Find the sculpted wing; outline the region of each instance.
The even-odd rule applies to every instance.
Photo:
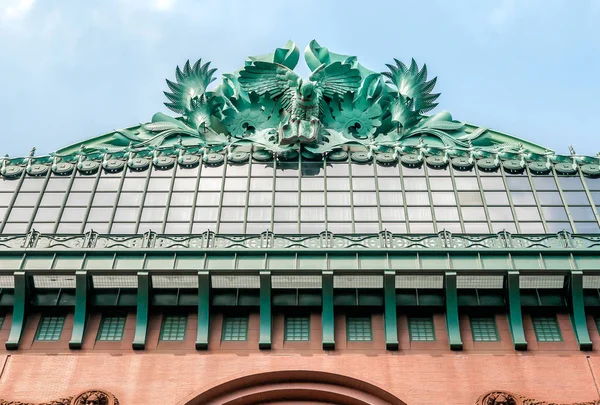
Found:
[[[361,84],[361,76],[359,70],[354,68],[349,63],[335,62],[327,65],[323,64],[314,71],[308,79],[317,83],[324,96],[332,98],[337,94],[341,99],[347,92],[355,92]]]
[[[170,102],[165,104],[168,108],[177,113],[184,114],[192,110],[192,104],[194,99],[204,95],[209,84],[215,80],[213,76],[217,69],[210,69],[210,62],[202,64],[200,59],[191,67],[189,60],[184,65],[183,70],[178,67],[176,69],[176,82],[166,80],[168,86],[171,92],[163,92]]]
[[[299,76],[285,66],[276,63],[256,61],[252,65],[246,66],[240,72],[239,82],[241,87],[248,92],[255,92],[261,96],[266,94],[274,100],[278,100],[287,111],[291,113],[291,104],[294,92],[298,84]]]

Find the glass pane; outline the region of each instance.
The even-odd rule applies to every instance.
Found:
[[[326,173],[328,177],[331,176],[335,176],[348,177],[349,175],[349,165],[346,163],[329,163],[328,161],[326,168]],[[396,176],[398,174],[397,170],[396,172]]]
[[[249,200],[248,205],[253,206],[271,206],[272,204],[272,192],[250,192],[249,195]]]
[[[429,234],[434,232],[434,228],[433,223],[429,223],[425,222],[421,223],[415,223],[417,222],[413,223],[409,223],[410,231],[412,233],[425,234]],[[410,214],[409,217],[410,219]]]
[[[176,191],[194,191],[196,188],[196,179],[194,178],[177,177],[174,182],[173,186],[173,190]]]
[[[494,317],[470,317],[471,328],[472,332],[473,340],[476,342],[492,342],[499,341],[499,338]]]
[[[248,185],[248,179],[246,178],[237,178],[227,177],[225,180],[225,184],[224,189],[230,191],[243,191],[247,189]]]
[[[520,222],[519,224],[521,233],[526,234],[538,234],[545,233],[545,231],[542,223],[540,222]]]
[[[413,341],[435,341],[435,335],[433,321],[433,317],[409,317],[408,321],[410,340]]]
[[[574,221],[593,221],[595,220],[595,216],[591,208],[589,207],[568,207],[569,211]]]
[[[360,207],[354,206],[354,217],[355,221],[378,221],[378,210],[374,207]]]
[[[512,222],[492,222],[492,231],[495,233],[506,231],[512,233],[517,233],[516,223]]]
[[[538,192],[538,196],[541,205],[563,205],[563,202],[559,193],[557,192]]]
[[[455,196],[453,192],[432,192],[431,194],[432,200],[434,205],[449,205],[454,206],[456,205],[456,201]]]
[[[543,190],[557,190],[557,186],[555,181],[553,177],[533,176],[532,175],[532,179],[534,186],[538,191]]]
[[[482,207],[461,207],[462,214],[464,221],[486,221],[487,219],[484,208]]]
[[[564,194],[565,200],[568,205],[590,205],[590,203],[585,192],[581,191],[582,192],[575,192],[571,191],[569,192],[564,192]]]
[[[274,169],[272,165],[269,165],[256,162],[252,163],[251,171],[251,175],[253,176],[257,176],[272,177],[274,173]]]
[[[192,207],[173,207],[169,208],[167,220],[171,222],[190,221],[192,213]]]
[[[298,209],[294,207],[275,207],[274,213],[274,217],[275,221],[298,221]]]
[[[401,188],[400,178],[396,177],[390,177],[388,178],[379,178],[378,180],[378,184],[379,190],[385,190],[396,191],[400,192]]]
[[[271,217],[271,206],[267,207],[248,207],[248,221],[257,222],[263,222],[270,221]]]
[[[538,342],[561,342],[562,338],[556,317],[532,316],[533,325]]]
[[[546,221],[568,221],[567,213],[563,207],[542,207],[542,212]]]
[[[560,186],[563,191],[568,190],[572,190],[576,191],[583,190],[583,185],[579,177],[558,177],[559,182]]]
[[[145,198],[144,205],[149,206],[159,206],[166,205],[167,203],[168,197],[168,193],[166,192],[148,192]]]
[[[458,212],[457,208],[455,207],[436,207],[434,208],[435,216],[437,221],[459,221]]]
[[[432,219],[431,209],[428,207],[408,207],[407,209],[408,213],[408,217],[409,221],[431,221]]]
[[[380,201],[380,205],[384,206],[388,205],[393,206],[402,206],[403,204],[402,193],[399,191],[395,192],[380,192],[379,195]],[[329,205],[329,201],[328,199],[328,203]]]
[[[535,207],[515,207],[515,212],[518,220],[521,221],[541,221],[541,219],[537,208]]]
[[[165,207],[144,207],[142,211],[141,220],[142,221],[147,222],[156,221],[154,222],[159,221],[163,219],[165,214]]]
[[[257,191],[269,191],[273,190],[273,179],[271,178],[251,178],[250,183],[250,190]]]
[[[189,206],[193,205],[194,193],[192,192],[173,192],[171,198],[170,205],[173,206]]]
[[[504,180],[500,177],[481,177],[481,182],[483,190],[505,190]]]
[[[212,192],[199,192],[197,196],[196,205],[199,206],[218,206],[220,201],[220,193]]]
[[[375,206],[377,203],[377,196],[375,192],[355,192],[351,195],[353,196],[353,201],[355,206]]]
[[[372,341],[371,321],[371,317],[347,317],[347,333],[348,341]]]
[[[247,177],[249,172],[249,167],[251,167],[247,164],[229,164],[226,168],[226,177],[235,176]]]
[[[224,317],[223,321],[222,338],[223,341],[247,341],[248,317]]]
[[[452,179],[449,177],[435,177],[429,179],[429,182],[431,190],[454,190],[454,185],[453,187]]]
[[[325,200],[325,193],[323,192],[302,192],[301,195],[301,204],[303,205],[320,206],[324,206]]]
[[[161,327],[160,336],[160,341],[184,341],[185,335],[187,324],[187,316],[183,315],[167,315],[163,317],[163,322]]]
[[[222,207],[221,214],[221,221],[244,221],[245,211],[244,207]],[[197,218],[200,219],[202,218]]]
[[[330,191],[341,191],[350,190],[350,183],[348,178],[327,178],[327,190]]]
[[[143,191],[145,187],[146,182],[146,178],[131,178],[127,177],[124,181],[122,188],[123,191]],[[149,189],[160,190],[160,188],[153,188],[156,187],[155,183],[157,180],[164,181],[166,185],[166,190],[170,189],[170,179],[150,179]]]
[[[61,335],[65,320],[65,316],[43,316],[41,319],[36,332],[35,340],[42,341],[58,341]]]
[[[304,177],[302,178],[301,179],[301,190],[304,191],[321,191],[321,193],[324,189],[324,178],[320,177]]]
[[[382,217],[382,221],[401,221],[405,220],[404,209],[404,208],[400,206],[401,207],[382,207],[380,211]]]
[[[373,165],[369,164],[352,164],[351,168],[352,172],[352,176],[357,177],[355,176],[360,176],[373,177],[374,175],[374,169]]]
[[[468,235],[470,233],[477,234],[486,234],[490,232],[489,228],[487,223],[481,222],[465,222],[464,225],[465,231]]]
[[[60,207],[65,196],[65,194],[63,193],[50,193],[46,192],[43,196],[41,201],[40,206],[55,206]]]
[[[549,233],[556,233],[563,230],[569,232],[573,232],[569,222],[547,222],[547,228]]]
[[[298,190],[298,179],[293,177],[287,178],[283,177],[285,178],[277,178],[276,181],[276,190],[293,191]]]
[[[512,191],[511,195],[514,205],[536,205],[535,199],[533,193],[531,192],[518,192]]]
[[[508,207],[488,207],[488,211],[490,216],[491,221],[509,221],[513,220],[513,216],[510,208]]]
[[[139,208],[128,208],[120,207],[116,209],[114,220],[114,221],[121,222],[134,222],[137,220],[139,212]]]
[[[577,233],[600,233],[600,230],[598,226],[598,223],[594,222],[575,222],[575,226]]]
[[[407,205],[430,205],[429,197],[428,193],[424,192],[406,192],[405,196]]]
[[[285,341],[309,341],[309,324],[310,322],[309,317],[286,317],[285,322]]]
[[[479,190],[480,188],[476,177],[456,177],[455,180],[457,190]]]
[[[506,193],[507,192],[486,192],[484,193],[487,205],[509,205],[508,197]]]
[[[223,195],[223,200],[222,204],[225,205],[241,206],[245,205],[246,201],[246,193],[244,192],[236,191],[234,192],[224,192]]]
[[[77,193],[71,192],[68,197],[67,201],[66,206],[87,206],[90,199],[91,194],[87,193]]]
[[[531,190],[531,187],[529,181],[527,177],[507,177],[506,179],[508,187],[511,190]]]
[[[301,207],[301,221],[325,221],[325,215],[324,211],[325,211],[323,207]]]
[[[421,190],[425,191],[428,189],[426,179],[423,177],[405,177],[404,180],[404,184],[405,190],[414,191],[421,191]]]
[[[327,210],[328,217],[328,221],[351,221],[351,209],[348,207],[329,207]]]
[[[222,179],[218,178],[211,178],[203,177],[200,179],[199,188],[198,186],[199,191],[217,191],[221,190],[221,187]]]
[[[298,193],[296,192],[276,192],[275,195],[275,205],[278,206],[297,206],[298,204]]]
[[[99,329],[97,337],[97,341],[121,341],[123,336],[124,329],[126,320],[126,316],[103,316]]]
[[[480,192],[458,192],[458,197],[459,201],[462,206],[471,205],[479,206],[483,205],[483,201]],[[505,195],[506,197],[506,193],[502,193]],[[506,200],[507,202],[508,204],[508,200]]]
[[[121,206],[134,206],[138,207],[143,204],[142,203],[143,193],[138,193],[124,192],[120,194],[118,205]]]

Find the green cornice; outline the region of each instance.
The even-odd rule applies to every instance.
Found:
[[[486,170],[493,170],[503,164],[508,170],[517,171],[528,165],[535,172],[544,172],[557,165],[565,171],[576,171],[579,165],[586,174],[599,176],[598,157],[575,155],[559,155],[542,146],[498,131],[456,120],[446,111],[428,115],[429,111],[437,106],[438,94],[433,92],[437,78],[428,80],[426,65],[419,66],[414,60],[407,64],[395,59],[386,72],[380,73],[368,69],[359,63],[357,57],[333,53],[313,40],[304,51],[305,60],[312,73],[308,79],[300,78],[293,70],[300,60],[300,53],[294,42],[290,41],[272,53],[249,58],[239,70],[222,76],[221,82],[213,89],[208,89],[216,70],[199,60],[176,68],[175,81],[167,80],[166,106],[181,116],[175,118],[157,112],[149,122],[110,132],[64,147],[44,156],[6,157],[0,160],[0,174],[7,177],[17,175],[25,170],[32,175],[50,168],[57,173],[66,172],[76,166],[81,171],[92,171],[101,166],[122,166],[116,161],[125,162],[131,167],[144,168],[151,163],[157,165],[203,161],[217,165],[226,158],[240,163],[252,157],[265,161],[274,159],[293,160],[301,154],[304,160],[342,159],[350,155],[355,162],[366,162],[374,159],[383,164],[391,164],[398,161],[411,165],[426,163],[439,166],[451,163],[465,169],[476,164]]]

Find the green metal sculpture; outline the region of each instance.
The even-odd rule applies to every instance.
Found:
[[[83,161],[108,161],[110,157],[131,159],[151,157],[154,162],[162,155],[194,154],[218,162],[225,153],[231,158],[252,156],[263,159],[274,158],[289,159],[302,154],[305,159],[321,159],[325,156],[340,156],[349,151],[365,160],[376,156],[383,161],[409,154],[419,162],[428,157],[444,162],[457,158],[497,165],[500,159],[513,161],[513,166],[522,166],[535,160],[540,169],[551,164],[597,163],[597,159],[590,157],[559,156],[540,146],[506,134],[454,120],[448,112],[426,115],[436,107],[440,93],[433,93],[437,78],[428,80],[427,65],[420,67],[413,58],[408,65],[395,59],[386,72],[381,73],[370,70],[360,64],[356,57],[333,53],[313,40],[304,51],[305,61],[312,73],[307,80],[293,72],[301,57],[296,44],[290,41],[273,53],[249,58],[240,70],[222,75],[221,83],[211,88],[216,70],[200,60],[176,68],[174,81],[167,79],[166,106],[181,116],[176,118],[160,113],[153,115],[151,122],[105,134],[61,149],[47,157],[35,157],[37,163],[53,160],[55,165],[61,162],[79,161],[78,165],[86,166]],[[33,157],[9,158],[8,164],[25,164],[32,161]],[[3,159],[2,166],[7,166],[7,159]]]

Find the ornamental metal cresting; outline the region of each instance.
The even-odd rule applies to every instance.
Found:
[[[114,131],[64,148],[45,156],[7,157],[0,162],[0,174],[6,177],[19,176],[24,170],[33,175],[40,175],[50,168],[57,174],[66,174],[76,166],[80,172],[95,172],[101,165],[107,170],[120,170],[126,162],[133,169],[143,169],[152,163],[159,168],[178,163],[192,166],[202,160],[208,164],[219,164],[226,158],[232,162],[245,162],[251,157],[260,161],[297,159],[301,153],[303,160],[345,160],[349,154],[354,162],[367,162],[374,158],[381,163],[391,163],[401,159],[404,164],[415,165],[427,160],[428,164],[442,166],[450,162],[457,167],[470,167],[476,163],[481,169],[494,170],[501,164],[508,170],[521,171],[527,164],[534,173],[548,173],[552,166],[564,174],[576,172],[578,166],[588,175],[599,175],[598,157],[576,155],[562,156],[533,143],[500,132],[454,120],[448,112],[440,112],[431,116],[425,115],[437,106],[438,93],[433,92],[437,78],[429,79],[426,65],[419,66],[414,59],[407,64],[395,59],[385,72],[379,73],[362,66],[356,57],[333,53],[313,40],[304,51],[305,61],[312,73],[307,80],[293,72],[301,57],[297,46],[290,41],[270,54],[248,58],[243,67],[235,72],[223,74],[220,84],[211,88],[216,70],[200,60],[195,63],[186,62],[182,68],[177,67],[174,81],[168,80],[167,107],[181,116],[175,118],[157,112],[148,123]]]

